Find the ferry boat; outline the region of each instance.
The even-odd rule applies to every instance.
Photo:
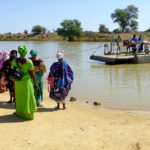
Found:
[[[112,52],[113,50],[113,33],[111,37],[110,49],[109,51],[109,47],[108,44],[104,44],[104,55],[98,55],[92,54],[90,57],[90,59],[104,62],[107,64],[114,64],[131,63],[150,63],[150,53],[147,49],[147,51],[139,52],[140,44],[141,46],[142,42],[144,43],[142,44],[146,44],[150,45],[150,42],[146,41],[143,41],[143,40],[144,36],[144,32],[143,35],[141,39],[141,41],[139,41],[136,47],[137,47],[135,52],[134,53],[132,52],[127,53],[127,49],[126,51],[124,50],[119,50],[122,51],[118,53]]]

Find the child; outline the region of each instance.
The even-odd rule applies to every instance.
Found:
[[[48,91],[49,93],[52,88],[54,84],[54,78],[51,73],[50,73],[48,77]]]
[[[149,54],[149,46],[147,42],[145,45],[145,53],[148,54]]]

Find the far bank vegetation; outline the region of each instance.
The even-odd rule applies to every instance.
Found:
[[[55,32],[52,33],[48,32],[46,33],[42,33],[34,35],[35,34],[29,33],[23,33],[11,34],[13,33],[0,34],[0,41],[67,41],[67,39],[64,40],[64,38],[60,36]],[[84,31],[82,37],[79,38],[81,39],[75,38],[74,37],[74,41],[79,42],[109,42],[111,38],[111,33],[103,33],[88,31]],[[136,33],[137,37],[143,33],[139,32],[133,32],[131,33],[114,33],[114,39],[117,38],[118,35],[120,35],[122,40],[126,40],[126,39],[130,40],[134,33],[135,35]],[[144,39],[150,41],[150,34],[148,33],[146,33]]]
[[[0,41],[67,41],[96,42],[109,42],[111,38],[111,32],[107,26],[104,23],[100,24],[97,32],[89,31],[83,31],[80,21],[76,19],[70,20],[66,19],[60,23],[60,27],[55,30],[51,32],[44,27],[40,25],[35,25],[30,32],[26,29],[21,33],[14,34],[10,32],[4,34],[0,34]],[[113,30],[114,34],[114,40],[116,39],[118,35],[120,35],[122,40],[130,40],[134,34],[138,37],[143,33],[138,31],[138,21],[137,23],[138,15],[138,8],[133,5],[129,5],[124,9],[117,9],[109,16],[112,18],[113,22],[118,24],[118,28],[117,28]],[[144,31],[146,32],[144,39],[150,41],[150,28]]]

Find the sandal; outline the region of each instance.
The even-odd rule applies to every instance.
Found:
[[[12,102],[14,101],[10,100],[6,103],[14,103]]]

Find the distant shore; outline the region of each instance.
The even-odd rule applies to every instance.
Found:
[[[20,33],[14,34],[12,33],[0,34],[0,41],[67,41],[67,39],[64,40],[64,38],[60,36],[56,35],[58,34],[54,32],[55,33],[35,34],[37,35],[29,33],[28,34]],[[109,42],[111,38],[111,33],[106,33],[90,32],[84,32],[83,36],[79,39],[76,39],[73,41],[78,42]],[[114,39],[116,39],[118,35],[120,35],[122,40],[130,40],[132,38],[133,34],[136,34],[138,39],[138,37],[143,33],[138,32],[136,33],[118,33],[120,34],[115,33],[114,35]],[[150,34],[146,33],[144,39],[148,41],[150,41]]]

